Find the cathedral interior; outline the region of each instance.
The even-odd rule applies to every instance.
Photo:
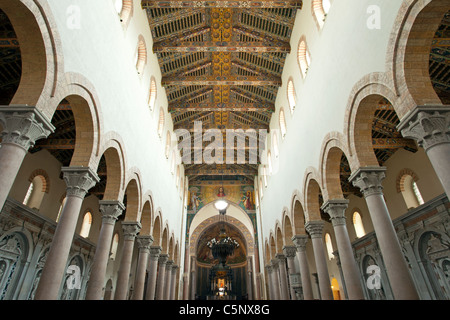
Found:
[[[450,300],[450,5],[448,0],[344,0],[103,0],[0,0],[0,300]]]

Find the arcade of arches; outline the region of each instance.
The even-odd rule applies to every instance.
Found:
[[[218,299],[261,300],[450,300],[450,6],[448,0],[401,1],[337,0],[228,1],[222,0],[177,1],[173,0],[0,0],[0,293],[0,300],[200,300]]]

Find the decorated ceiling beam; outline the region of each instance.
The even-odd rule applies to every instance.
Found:
[[[231,168],[227,169],[211,169],[203,170],[205,169],[200,170],[190,169],[186,171],[185,170],[185,175],[188,176],[199,176],[197,175],[203,176],[201,175],[210,176],[218,176],[225,175],[223,176],[242,175],[246,176],[249,175],[256,175],[258,174],[257,170],[253,169],[236,169]]]
[[[16,48],[20,47],[19,43],[17,39],[18,38],[0,38],[0,48],[8,48],[6,47]]]
[[[252,103],[240,103],[218,104],[211,104],[199,103],[197,104],[175,104],[169,105],[169,112],[178,111],[238,111],[242,112],[251,111],[259,111],[274,112],[275,108],[274,104],[270,104]]]
[[[187,8],[184,10],[172,12],[171,12],[167,14],[156,17],[153,17],[150,10],[147,10],[147,14],[149,22],[150,27],[152,27],[160,25],[168,22],[169,21],[174,21],[188,17],[189,17],[205,10],[204,8],[193,9],[191,8]]]
[[[282,8],[301,9],[302,7],[303,1],[299,0],[228,0],[187,0],[183,1],[175,0],[142,0],[141,4],[143,9],[150,8],[193,8],[206,7],[213,8],[211,7],[224,8]]]
[[[274,42],[263,41],[247,42],[238,42],[234,41],[224,42],[216,42],[212,41],[200,42],[180,42],[178,43],[162,41],[154,44],[153,49],[153,53],[182,52],[238,52],[261,53],[290,53],[291,49],[290,44],[282,41]]]
[[[271,77],[271,78],[259,76],[231,76],[227,77],[201,76],[197,77],[193,76],[187,76],[183,77],[163,77],[161,83],[163,86],[176,85],[181,85],[188,86],[192,85],[227,86],[245,85],[266,86],[281,86],[282,82],[280,77]]]
[[[47,140],[38,141],[40,142],[36,143],[36,147],[38,147],[50,150],[71,150],[75,149],[75,139],[45,139]]]
[[[417,147],[414,141],[409,139],[399,138],[377,138],[372,140],[372,144],[374,149],[395,149],[402,148],[406,147],[412,149],[417,149]]]

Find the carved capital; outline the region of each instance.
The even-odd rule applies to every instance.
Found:
[[[304,252],[306,249],[306,245],[308,241],[308,236],[306,235],[294,235],[292,238],[292,240],[294,244],[299,252]]]
[[[364,196],[367,197],[373,195],[382,195],[383,193],[382,181],[383,181],[385,177],[386,167],[366,167],[358,169],[355,173],[350,176],[349,180],[354,186],[359,187]]]
[[[99,209],[102,215],[102,223],[109,224],[114,224],[125,209],[125,206],[119,201],[112,201],[100,200],[99,203]]]
[[[292,259],[296,257],[296,254],[297,250],[295,246],[284,246],[283,248],[283,252],[287,259]]]
[[[277,253],[279,254],[275,254],[277,255],[275,256],[278,261],[279,259],[279,263],[286,264],[287,259],[285,255],[280,253]]]
[[[269,264],[265,266],[266,269],[269,274],[271,274],[273,270],[273,267]]]
[[[143,252],[148,252],[149,254],[151,246],[154,240],[152,236],[148,235],[150,236],[137,236],[136,241],[138,245],[139,250]]]
[[[328,213],[331,219],[332,224],[334,227],[342,225],[346,225],[346,222],[345,211],[348,207],[348,205],[349,201],[344,199],[336,199],[334,200],[330,200],[324,203],[321,208],[324,212]]]
[[[167,254],[160,254],[159,258],[158,260],[160,265],[164,265],[168,262],[169,258],[169,255]]]
[[[310,235],[312,239],[317,238],[321,238],[323,233],[324,223],[325,222],[321,220],[319,221],[310,221],[305,224],[305,228]]]
[[[180,267],[178,265],[174,264],[172,266],[172,272],[175,276],[177,269]]]
[[[416,140],[419,145],[425,149],[425,151],[441,143],[450,143],[450,106],[433,106],[418,106],[402,119],[397,128],[402,133],[403,137]]]
[[[134,240],[141,229],[141,224],[138,222],[122,222],[122,226],[124,238],[125,240],[129,240],[134,241]]]
[[[174,261],[172,260],[168,260],[166,264],[165,263],[166,271],[170,272],[170,270],[171,270],[174,263]]]
[[[279,259],[275,258],[274,260],[273,258],[270,262],[272,266],[272,267],[274,270],[278,270],[279,266]]]
[[[91,169],[87,167],[63,167],[61,170],[63,174],[63,178],[67,186],[66,192],[67,196],[74,196],[83,199],[87,193],[90,188],[100,181],[98,175]]]
[[[150,257],[155,260],[158,260],[160,255],[162,251],[162,248],[159,246],[151,246],[150,249]]]
[[[26,152],[33,146],[37,140],[46,138],[53,132],[55,128],[47,118],[47,117],[34,107],[22,106],[0,106],[0,123],[3,128],[3,132],[1,133],[2,139],[2,144],[13,144],[23,148]]]

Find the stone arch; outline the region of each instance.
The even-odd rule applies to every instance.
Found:
[[[180,263],[179,258],[179,250],[180,250],[179,246],[179,242],[180,241],[176,240],[173,253],[173,258],[174,264],[179,266]]]
[[[304,192],[306,208],[305,212],[305,223],[310,221],[321,220],[320,207],[319,200],[319,196],[323,189],[319,182],[321,181],[319,174],[315,168],[309,167],[306,171],[305,175],[304,184]]]
[[[292,203],[292,207],[293,227],[293,231],[294,235],[304,235],[306,234],[305,227],[305,218],[304,207],[301,201],[302,197],[298,194],[296,194],[293,198]]]
[[[134,8],[133,1],[131,0],[122,0],[122,9],[119,14],[120,20],[123,23],[124,27],[127,27],[133,15]]]
[[[323,187],[323,194],[324,202],[333,199],[342,199],[344,198],[341,186],[340,169],[342,155],[344,155],[348,158],[348,149],[343,135],[338,132],[334,132],[327,134],[322,145],[320,159],[321,179],[321,183]]]
[[[268,240],[266,238],[265,243],[265,263],[268,264],[270,263],[271,258],[271,254]]]
[[[138,179],[137,174],[133,174],[133,176],[129,177],[128,180],[126,190],[125,188],[124,199],[126,196],[126,201],[124,200],[126,208],[125,215],[125,221],[139,221],[141,213],[140,210],[141,209],[140,202],[140,184]]]
[[[61,42],[57,31],[57,27],[48,3],[36,3],[36,1],[26,0],[3,0],[0,5],[2,10],[6,13],[14,28],[20,46],[22,65],[22,73],[19,85],[10,103],[16,105],[25,105],[34,106],[41,111],[49,118],[51,113],[48,112],[48,101],[54,94],[63,73],[63,59]]]
[[[154,239],[153,245],[157,246],[161,246],[161,213],[160,209],[157,209],[155,215],[155,219],[153,223],[152,231],[152,235]]]
[[[276,243],[276,253],[282,253],[282,249],[284,245],[284,239],[282,229],[282,227],[279,221],[277,220],[275,229],[276,231],[275,237]]]
[[[389,48],[391,48],[387,56],[387,70],[393,70],[392,76],[394,89],[402,100],[402,109],[399,113],[400,119],[417,105],[437,104],[442,105],[441,101],[433,88],[429,74],[429,56],[433,38],[445,13],[449,11],[448,1],[444,0],[431,0],[419,1],[409,0],[403,2],[396,20],[394,24],[394,28],[391,34]]]
[[[105,200],[117,200],[122,196],[121,193],[124,189],[125,177],[125,166],[126,166],[123,146],[123,142],[116,137],[111,137],[106,143],[102,143],[102,147],[100,151],[100,154],[105,157],[106,165],[106,174],[107,176],[105,192],[103,198]],[[97,161],[97,167],[98,167],[101,157],[99,157]],[[112,132],[107,135],[111,136]]]
[[[379,102],[384,99],[388,101],[393,107],[399,117],[401,110],[399,106],[397,98],[389,87],[379,81],[383,76],[378,74],[374,74],[365,77],[355,85],[351,93],[345,116],[344,133],[349,147],[347,156],[352,172],[356,172],[360,167],[371,166],[379,166],[372,145],[372,122],[375,109]]]
[[[145,236],[150,235],[152,219],[152,209],[151,202],[152,201],[148,200],[144,203],[144,205],[142,209],[141,219],[140,220],[142,227],[140,231],[140,234]]]
[[[274,259],[277,253],[276,250],[276,242],[275,237],[273,233],[273,231],[271,231],[270,234],[270,240],[269,244],[270,250],[270,255],[272,259]]]
[[[161,238],[161,242],[160,246],[162,247],[162,253],[168,253],[169,251],[169,232],[167,222],[166,222],[163,230]]]
[[[290,216],[286,210],[285,213],[283,217],[283,226],[284,244],[287,245],[293,245],[292,240],[292,238],[294,234],[294,230],[293,225],[292,225]]]
[[[97,166],[97,160],[100,156],[100,143],[102,139],[101,133],[103,126],[103,121],[98,97],[94,86],[85,78],[82,75],[74,73],[65,73],[66,84],[60,86],[55,95],[49,102],[49,115],[53,116],[61,101],[67,100],[71,108],[75,121],[76,134],[75,149],[70,166],[81,166],[93,168]]]

